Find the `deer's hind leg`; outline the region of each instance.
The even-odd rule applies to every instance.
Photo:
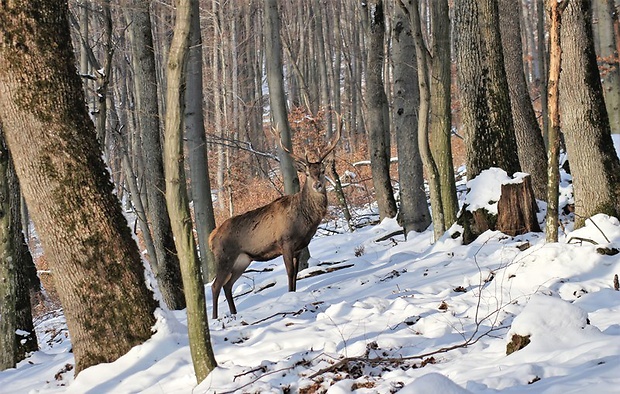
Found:
[[[234,284],[239,278],[252,261],[250,257],[246,254],[243,253],[238,256],[233,265],[233,268],[228,281],[223,285],[224,293],[228,303],[231,314],[236,314],[237,312],[232,293],[232,289]]]

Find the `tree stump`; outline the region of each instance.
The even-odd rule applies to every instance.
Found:
[[[507,183],[501,185],[501,195],[498,203],[497,214],[492,213],[483,208],[473,211],[469,211],[465,205],[462,211],[457,223],[463,226],[463,245],[471,244],[480,234],[487,230],[498,230],[508,235],[513,236],[524,234],[528,232],[540,232],[541,230],[536,215],[538,209],[534,195],[531,182],[531,177],[527,175],[523,177],[521,182]]]
[[[538,210],[531,183],[531,177],[528,175],[522,178],[522,182],[518,183],[501,184],[501,196],[498,202],[498,214],[497,218],[496,229],[508,235],[513,236],[524,234],[528,232],[539,232],[541,231],[536,214]]]

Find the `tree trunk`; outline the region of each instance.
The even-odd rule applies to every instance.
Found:
[[[560,3],[555,0],[549,0],[550,20],[550,26],[549,31],[550,41],[549,82],[544,86],[548,86],[548,110],[549,118],[548,122],[549,126],[548,131],[548,163],[547,167],[548,181],[547,213],[546,222],[546,242],[558,242],[558,227],[559,183],[560,179],[559,172],[560,126],[559,97],[559,82],[561,70],[562,53],[560,37],[561,21],[562,13],[567,4],[567,0]]]
[[[15,307],[17,335],[15,336],[17,349],[17,357],[16,361],[20,361],[26,357],[28,353],[38,350],[37,336],[34,328],[31,304],[31,295],[41,292],[41,285],[33,259],[27,245],[22,231],[21,210],[22,201],[20,187],[10,154],[7,176],[9,195],[10,218],[13,238],[14,256],[16,279],[16,303]]]
[[[581,227],[586,219],[598,212],[616,216],[620,213],[620,163],[614,149],[611,137],[609,121],[603,98],[603,91],[595,54],[591,22],[591,0],[570,0],[562,16],[562,24],[571,28],[561,29],[562,59],[562,75],[559,86],[560,92],[560,109],[562,116],[562,126],[572,174],[575,205],[575,228]]]
[[[617,18],[617,14],[612,0],[598,0],[592,2],[593,6],[593,18],[596,22],[594,32],[594,37],[596,45],[596,51],[604,70],[601,74],[604,97],[609,119],[612,134],[620,134],[620,74],[619,53],[617,53],[618,42],[616,42],[620,37],[615,37],[614,32],[614,22],[613,17]]]
[[[368,149],[370,156],[372,177],[381,220],[394,217],[397,212],[389,171],[390,161],[390,130],[388,104],[383,82],[384,44],[385,22],[383,0],[371,0],[365,7],[363,18],[366,26],[367,47],[366,86],[364,100],[365,122],[368,135]]]
[[[203,280],[206,284],[213,277],[214,273],[213,257],[208,245],[208,238],[211,232],[215,227],[215,219],[211,194],[211,188],[207,156],[205,127],[204,129],[203,102],[202,44],[198,1],[192,1],[192,19],[189,55],[187,67],[187,82],[185,96],[185,113],[184,118],[188,152],[191,188],[199,251],[201,260]]]
[[[489,0],[480,3],[465,1],[455,3],[455,43],[457,66],[457,80],[460,92],[462,125],[466,139],[467,153],[467,171],[468,179],[472,179],[484,170],[493,167],[503,168],[510,175],[520,170],[516,149],[516,144],[508,94],[508,90],[503,62],[496,5],[488,4]]]
[[[15,229],[11,225],[11,210],[9,205],[10,195],[8,176],[10,157],[3,137],[0,133],[0,170],[0,350],[0,371],[14,367],[18,361],[16,333],[17,328],[16,315],[17,285],[17,268],[14,260],[15,252],[14,237],[12,233]]]
[[[394,97],[392,119],[397,139],[400,199],[400,207],[397,219],[407,235],[411,231],[420,232],[426,230],[431,222],[431,218],[424,189],[424,182],[422,162],[418,145],[417,116],[419,109],[419,100],[418,79],[416,65],[416,51],[411,24],[404,9],[397,5],[394,9],[394,23],[392,31],[392,57],[394,81]]]
[[[195,244],[186,186],[183,153],[183,123],[182,118],[184,97],[185,69],[189,50],[192,10],[198,9],[196,0],[180,0],[177,4],[177,16],[168,58],[167,75],[165,134],[165,150],[166,200],[171,217],[173,234],[180,261],[187,307],[187,321],[191,355],[198,384],[202,382],[211,371],[217,366],[210,340],[204,288],[200,272],[200,263]]]
[[[136,109],[140,115],[138,119],[141,138],[147,200],[146,209],[156,253],[156,276],[164,302],[171,309],[176,310],[185,308],[178,257],[177,258],[164,195],[165,187],[162,158],[162,148],[160,138],[160,132],[158,98],[158,88],[153,41],[148,0],[131,0],[131,6],[125,12],[129,25],[133,57],[136,104]]]
[[[521,183],[510,183],[501,185],[501,196],[498,202],[498,213],[496,229],[508,235],[513,236],[524,234],[530,232],[541,232],[536,213],[538,209],[531,182],[531,176],[524,176]]]
[[[419,7],[418,1],[412,1],[410,16],[415,47],[417,62],[418,82],[420,97],[420,102],[417,129],[420,155],[424,164],[427,174],[430,193],[431,207],[433,218],[434,240],[438,240],[442,236],[445,231],[445,224],[443,213],[439,174],[438,170],[431,153],[428,136],[429,128],[430,102],[430,79],[429,75],[430,61],[429,54],[422,35],[422,26],[420,18]]]
[[[71,335],[76,364],[76,373],[90,366],[103,362],[111,362],[151,336],[156,303],[145,285],[141,259],[113,190],[109,175],[101,158],[101,151],[95,139],[95,130],[85,106],[81,82],[75,71],[75,61],[70,39],[66,4],[48,0],[37,2],[15,2],[3,5],[0,14],[0,40],[7,45],[0,46],[0,91],[0,112],[5,134],[26,199],[52,269]],[[45,14],[47,18],[34,18]]]
[[[513,0],[499,0],[499,22],[501,30],[501,40],[510,98],[512,117],[514,122],[518,156],[521,168],[532,176],[531,182],[536,198],[540,200],[547,200],[547,180],[546,165],[547,159],[543,137],[531,101],[525,77],[523,66],[523,53],[521,41],[520,14],[520,7],[516,7]]]
[[[278,133],[285,148],[292,151],[291,133],[288,118],[286,100],[283,81],[282,60],[282,53],[280,37],[280,18],[278,8],[277,0],[264,0],[264,11],[265,15],[264,28],[265,42],[266,46],[265,50],[267,74],[267,80],[269,92],[269,100],[272,117],[273,127]],[[299,180],[289,155],[280,148],[278,154],[280,161],[280,166],[284,180],[285,190],[285,194],[294,194],[300,190]]]
[[[280,19],[277,0],[264,0],[264,9],[265,15],[264,30],[266,46],[265,50],[269,99],[273,127],[279,134],[280,140],[285,148],[292,152],[292,139],[285,96],[282,66],[282,52],[280,36]],[[280,161],[280,167],[283,177],[286,194],[294,194],[300,190],[300,184],[290,155],[279,146],[278,153]],[[307,268],[310,255],[307,247],[300,253],[300,260],[298,264],[299,270]]]
[[[456,220],[458,209],[458,204],[453,163],[451,140],[452,136],[451,95],[451,53],[449,8],[447,0],[437,0],[431,3],[433,30],[432,34],[433,56],[431,60],[431,99],[430,132],[429,138],[434,160],[437,166],[439,174],[443,214],[446,228],[450,227]]]

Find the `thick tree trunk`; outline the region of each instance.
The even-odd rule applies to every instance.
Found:
[[[523,66],[523,54],[521,41],[520,14],[520,7],[515,6],[514,0],[499,0],[499,22],[501,30],[501,40],[505,62],[506,74],[510,96],[512,117],[514,122],[518,156],[522,170],[532,175],[532,185],[536,198],[540,200],[547,200],[547,182],[546,163],[547,159],[543,137],[531,101],[525,77]]]
[[[143,175],[145,179],[147,201],[145,205],[157,256],[154,270],[164,301],[169,308],[174,310],[185,308],[179,263],[176,253],[168,214],[165,199],[165,183],[163,170],[158,101],[158,88],[154,50],[149,8],[150,0],[131,0],[129,8],[125,10],[131,32],[130,37],[133,57],[136,104],[136,109],[140,115],[138,119],[141,138],[144,167]]]
[[[603,99],[603,91],[594,48],[591,23],[591,0],[570,0],[562,16],[562,25],[571,27],[561,29],[562,61],[562,74],[559,85],[560,91],[560,108],[562,116],[562,125],[573,181],[575,208],[575,227],[581,227],[587,218],[597,213],[605,213],[616,217],[620,212],[620,163],[613,147],[608,116]]]
[[[457,65],[457,80],[460,93],[462,126],[466,140],[468,179],[472,179],[484,170],[493,167],[499,167],[511,174],[520,170],[516,149],[516,144],[508,94],[508,88],[503,63],[496,5],[489,4],[490,0],[485,0],[479,4],[475,2],[461,1],[455,3],[455,42]]]
[[[392,188],[389,169],[390,163],[390,129],[388,104],[383,81],[384,47],[385,21],[384,9],[382,0],[374,0],[367,3],[364,17],[368,49],[366,71],[366,85],[364,101],[365,123],[368,135],[368,150],[370,155],[372,176],[376,199],[378,204],[380,219],[396,217],[397,210]]]
[[[76,373],[92,365],[115,360],[131,348],[150,337],[156,303],[145,285],[141,259],[113,190],[95,136],[95,130],[85,106],[81,82],[76,72],[67,19],[67,3],[52,1],[24,2],[2,4],[0,15],[0,40],[6,44],[0,47],[0,113],[6,137],[32,218],[36,225],[45,251],[51,265],[71,335],[76,364]]]
[[[419,95],[416,65],[415,46],[413,39],[411,24],[405,12],[399,5],[394,8],[394,23],[392,31],[392,58],[394,81],[394,95],[392,117],[397,140],[400,200],[400,205],[397,219],[406,234],[411,231],[422,232],[432,223],[424,189],[424,182],[422,162],[418,145],[417,121],[417,114],[419,110]]]
[[[183,114],[185,71],[189,49],[192,13],[192,9],[197,10],[197,0],[179,0],[177,7],[177,15],[168,60],[166,102],[167,111],[165,121],[165,150],[166,199],[173,225],[173,234],[181,265],[187,308],[187,321],[191,355],[197,380],[199,384],[217,366],[210,340],[204,288],[200,272],[200,264],[193,234],[192,221],[186,187],[183,147]]]

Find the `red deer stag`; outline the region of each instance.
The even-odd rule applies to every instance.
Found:
[[[218,299],[222,287],[232,315],[237,313],[232,294],[233,285],[243,273],[252,261],[268,261],[282,255],[288,276],[289,291],[296,291],[299,254],[310,242],[327,210],[327,201],[324,159],[333,151],[340,137],[341,126],[339,126],[335,137],[316,162],[309,162],[307,155],[302,158],[283,148],[293,159],[296,170],[306,174],[306,181],[301,191],[295,194],[283,196],[266,205],[245,213],[229,218],[212,232],[209,239],[209,244],[215,258],[216,276],[212,285],[213,303],[213,319],[218,317]]]

